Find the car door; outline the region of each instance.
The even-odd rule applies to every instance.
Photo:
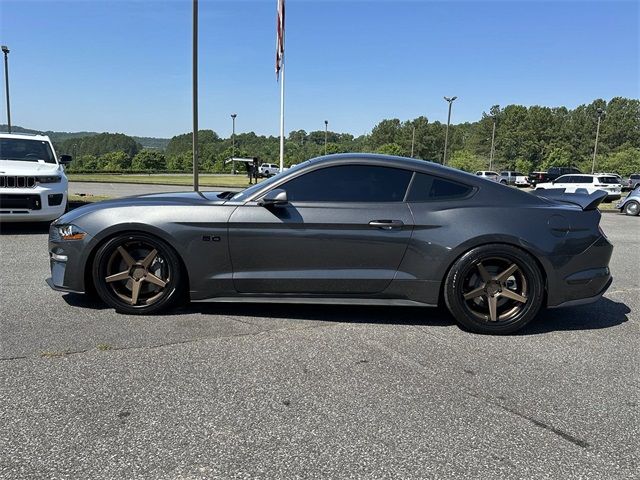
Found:
[[[574,176],[569,175],[565,175],[558,178],[553,184],[553,188],[564,188],[566,193],[573,193],[575,190]]]
[[[355,295],[376,293],[384,290],[394,277],[405,253],[413,228],[413,218],[404,198],[412,173],[408,170],[372,165],[339,165],[304,172],[273,186],[288,193],[287,204],[274,206],[261,206],[259,197],[235,209],[229,221],[230,253],[232,261],[234,286],[239,293]]]
[[[594,177],[581,175],[581,176],[576,175],[575,178],[572,191],[576,193],[590,194],[597,190],[593,185]]]

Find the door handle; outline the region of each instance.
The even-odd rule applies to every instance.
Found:
[[[375,227],[386,230],[401,228],[405,224],[400,220],[373,220],[369,222],[369,226]]]

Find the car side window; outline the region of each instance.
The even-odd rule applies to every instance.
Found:
[[[386,167],[366,165],[344,165],[324,168],[310,172],[287,182],[281,186],[287,193],[288,200],[292,202],[366,202],[370,203],[385,202],[400,202],[404,199],[412,174],[409,170]]]
[[[444,179],[426,174],[416,173],[407,198],[408,202],[440,201],[456,199],[465,197],[472,191],[472,187],[453,181]]]
[[[556,179],[556,183],[574,183],[573,180],[574,177],[569,175],[564,175],[566,176],[562,176]]]

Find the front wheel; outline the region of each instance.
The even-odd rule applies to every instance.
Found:
[[[176,253],[163,241],[153,236],[142,233],[122,234],[112,238],[99,248],[96,254],[92,271],[93,281],[97,292],[101,299],[118,312],[132,314],[151,314],[165,310],[175,303],[180,296],[182,276],[181,265]]]
[[[624,205],[623,211],[626,215],[633,216],[638,216],[640,213],[640,204],[636,201],[635,200],[631,200]]]
[[[537,315],[542,305],[544,293],[543,279],[535,260],[527,253],[515,247],[507,245],[485,245],[471,250],[458,259],[452,266],[445,281],[444,296],[448,309],[460,325],[473,332],[487,334],[509,334],[521,329]]]

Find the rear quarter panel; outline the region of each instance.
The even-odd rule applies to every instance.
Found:
[[[598,211],[584,212],[578,208],[558,206],[535,201],[513,204],[473,198],[458,202],[410,203],[415,222],[414,232],[399,271],[398,278],[419,279],[425,283],[427,293],[420,301],[436,304],[442,282],[452,264],[464,253],[480,245],[501,243],[516,246],[531,254],[537,261],[550,287],[556,287],[567,274],[565,270],[571,270],[575,257],[591,246],[601,235],[596,231],[600,216]]]

